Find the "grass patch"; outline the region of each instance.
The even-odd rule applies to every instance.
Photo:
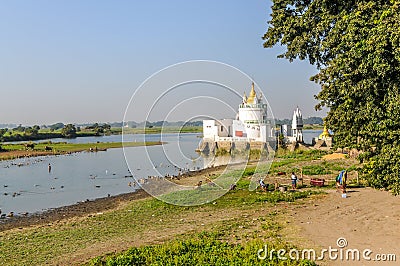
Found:
[[[289,159],[294,159],[298,160],[307,161],[320,159],[325,155],[329,153],[327,151],[317,150],[306,150],[296,149],[296,150],[292,152],[287,149],[278,149],[275,156],[276,158]]]
[[[321,165],[307,165],[303,167],[302,166],[303,172],[303,174],[308,175],[318,175],[331,174],[332,172],[328,169],[325,167]]]
[[[123,146],[128,147],[144,146],[155,145],[159,145],[163,143],[157,141],[155,142],[125,142],[124,144],[121,142],[110,142],[88,143],[76,143],[56,142],[58,143],[47,142],[39,143],[35,145],[33,151],[45,151],[46,147],[50,147],[53,151],[60,152],[72,152],[83,151],[96,148],[99,149],[118,148],[122,148]],[[7,151],[26,150],[26,147],[22,144],[5,144],[7,145],[2,145],[3,149]]]
[[[271,258],[269,256],[264,260],[259,259],[257,253],[259,249],[263,249],[266,244],[269,248],[290,250],[289,245],[265,243],[259,240],[253,240],[244,244],[232,244],[218,240],[218,234],[212,234],[205,232],[197,235],[190,239],[170,241],[163,244],[132,248],[125,252],[107,257],[98,257],[90,261],[88,265],[94,266],[135,265],[316,265],[315,263],[304,260],[284,260],[278,259],[276,251]]]

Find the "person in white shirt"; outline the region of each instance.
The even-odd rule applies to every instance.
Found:
[[[294,172],[292,172],[291,177],[292,189],[296,189],[297,183],[297,177]]]

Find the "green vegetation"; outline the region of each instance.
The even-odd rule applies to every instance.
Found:
[[[92,136],[97,136],[101,135],[96,130],[89,127],[89,129],[85,128],[82,131],[80,127],[76,127],[71,124],[65,125],[62,123],[58,123],[47,127],[40,128],[40,127],[36,125],[32,127],[27,127],[19,126],[15,128],[11,129],[0,129],[0,142],[25,141],[29,141],[46,139],[59,138],[70,138]]]
[[[318,150],[307,150],[297,149],[293,152],[288,150],[289,149],[278,149],[278,150],[275,155],[275,158],[286,159],[303,160],[309,160],[307,161],[313,160],[317,160],[323,158],[321,157],[325,155],[329,152],[326,151]]]
[[[153,126],[138,128],[140,127],[132,128],[112,127],[108,124],[102,124],[96,123],[82,127],[71,124],[64,125],[63,123],[57,123],[46,127],[42,125],[42,128],[36,125],[32,127],[25,127],[21,126],[11,129],[3,128],[5,129],[0,129],[0,142],[25,141],[41,140],[45,139],[60,138],[70,138],[108,135],[133,134],[149,134],[172,133],[198,133],[202,132],[202,126],[193,126],[189,125],[181,126]]]
[[[312,125],[306,124],[303,126],[303,130],[323,130],[324,126],[322,125]]]
[[[76,135],[76,130],[75,126],[71,124],[67,124],[66,126],[61,129],[61,135],[65,138],[76,138],[77,134]]]
[[[269,170],[269,174],[276,175],[280,172],[290,174],[288,173],[294,172],[298,174],[302,173],[307,176],[323,176],[323,178],[334,178],[340,170],[345,169],[349,172],[359,171],[360,164],[355,160],[349,160],[329,161],[319,160],[325,155],[329,153],[327,151],[315,150],[296,150],[293,152],[286,150],[280,149],[276,154],[274,162],[273,161]]]
[[[301,169],[303,170],[303,174],[308,175],[320,175],[329,174],[333,173],[329,170],[320,165],[307,165],[309,166],[305,166]]]
[[[258,259],[257,251],[267,243],[257,240],[252,240],[245,244],[232,244],[218,240],[219,234],[202,233],[194,236],[193,238],[185,240],[179,240],[171,241],[161,245],[148,246],[136,248],[132,248],[122,254],[114,255],[104,259],[100,257],[94,259],[88,264],[94,266],[100,266],[105,265],[109,266],[126,265],[272,265],[310,265],[316,265],[314,262],[303,260],[296,261],[289,258],[289,260],[283,260],[279,259],[276,252],[264,260]],[[271,249],[279,250],[280,249],[290,250],[291,246],[282,244],[276,244],[267,246]]]
[[[189,234],[181,236],[180,239],[169,241],[160,245],[153,245],[136,248],[132,248],[125,252],[109,256],[93,258],[88,264],[91,265],[157,265],[162,262],[163,265],[202,265],[206,264],[217,265],[229,265],[233,264],[244,265],[269,265],[273,262],[273,265],[316,265],[312,262],[308,261],[279,260],[274,255],[272,260],[259,260],[256,252],[266,244],[271,248],[284,248],[288,250],[291,248],[289,244],[276,238],[283,226],[277,221],[276,212],[272,212],[265,216],[259,217],[261,229],[252,233],[258,234],[262,233],[263,237],[252,235],[246,235],[246,244],[237,244],[227,241],[232,232],[247,227],[251,227],[250,222],[245,219],[238,219],[234,221],[226,221],[221,225],[210,231],[205,231],[200,234]],[[273,192],[271,193],[256,193],[248,191],[249,180],[245,179],[241,179],[237,184],[238,190],[230,192],[213,203],[208,204],[203,207],[192,207],[193,212],[200,210],[212,213],[220,211],[229,212],[237,208],[244,209],[253,208],[260,204],[275,204],[278,202],[293,202],[298,199],[309,197],[316,194],[320,194],[322,191],[300,191],[288,193]],[[234,239],[240,240],[242,236],[238,236]],[[268,242],[262,240],[264,237],[268,239]],[[254,171],[246,171],[250,175]]]
[[[365,163],[362,174],[371,186],[389,189],[395,194],[400,194],[399,170],[400,166],[400,127],[400,58],[400,16],[398,0],[366,1],[339,1],[332,3],[323,0],[303,1],[288,0],[290,1],[273,0],[272,12],[270,26],[264,36],[264,47],[272,47],[278,44],[285,46],[287,50],[277,57],[285,58],[291,61],[298,58],[302,60],[307,59],[320,70],[311,80],[321,85],[321,90],[317,96],[319,103],[315,108],[328,107],[329,111],[324,123],[335,133],[335,145],[340,148],[349,147],[365,151],[360,160]]]

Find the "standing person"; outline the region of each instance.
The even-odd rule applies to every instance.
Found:
[[[346,191],[347,174],[347,170],[342,170],[336,178],[336,182],[337,190],[342,189],[342,193],[345,193]]]
[[[292,172],[291,177],[292,189],[296,189],[297,183],[297,177],[294,172]]]
[[[50,162],[48,165],[48,172],[51,173],[52,168]]]

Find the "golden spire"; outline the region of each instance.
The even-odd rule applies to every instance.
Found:
[[[331,137],[331,136],[326,126],[324,126],[324,129],[322,133],[320,134],[319,139],[323,139]]]
[[[254,82],[252,82],[252,87],[248,98],[247,99],[247,104],[253,104],[254,102],[255,97],[256,99],[256,93],[254,87]]]

